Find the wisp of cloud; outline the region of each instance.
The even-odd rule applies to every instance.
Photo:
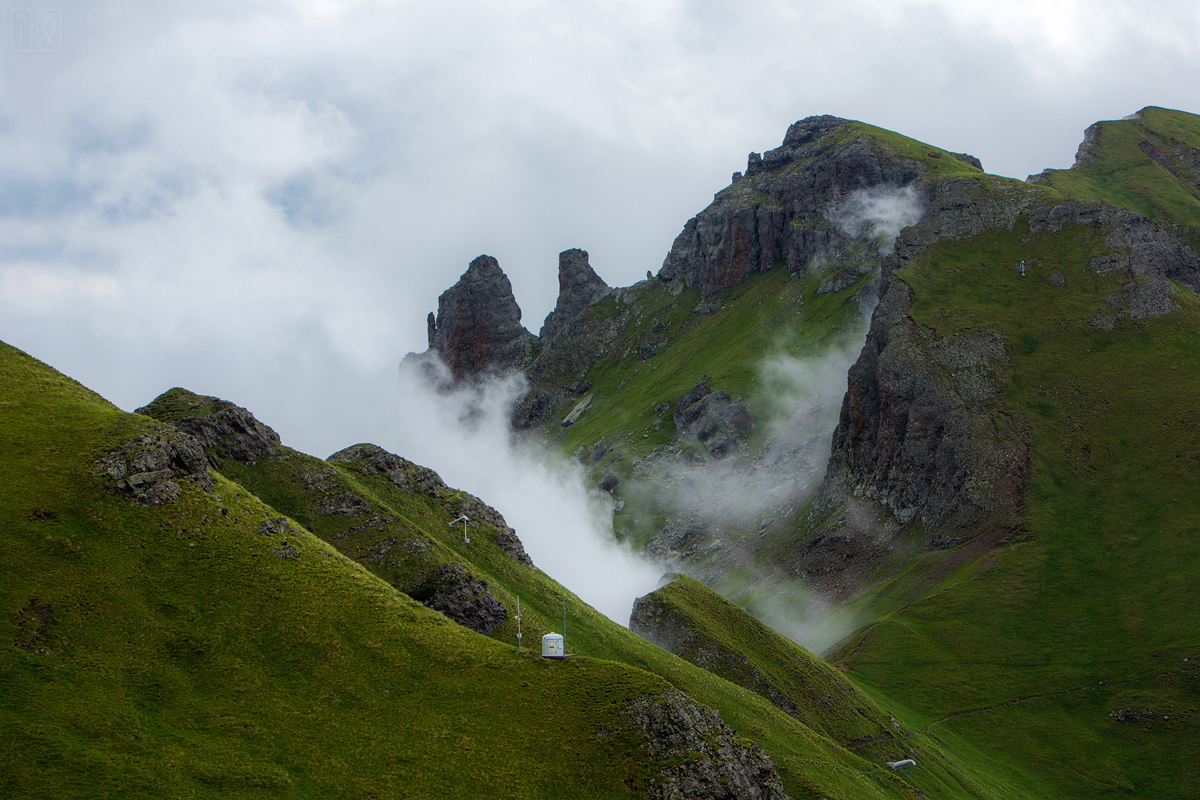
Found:
[[[513,441],[508,423],[512,405],[524,389],[522,376],[512,375],[487,379],[447,392],[438,392],[418,368],[401,367],[398,423],[385,446],[410,460],[436,470],[448,485],[470,492],[500,511],[517,533],[536,565],[600,612],[619,624],[627,625],[633,599],[656,589],[663,569],[618,544],[612,534],[612,504],[608,496],[587,489],[582,467],[534,443]]]
[[[887,255],[891,253],[897,236],[903,228],[916,224],[924,214],[926,203],[912,184],[902,187],[882,185],[853,191],[828,211],[828,219],[843,236],[853,239],[864,235],[877,242],[880,255]]]

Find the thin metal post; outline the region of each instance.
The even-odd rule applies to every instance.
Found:
[[[448,523],[452,527],[459,522],[462,522],[464,526],[464,543],[469,544],[470,540],[467,535],[467,529],[468,517],[464,515]]]

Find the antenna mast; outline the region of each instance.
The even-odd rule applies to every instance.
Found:
[[[522,618],[520,606],[520,599],[518,595],[518,605],[517,614],[515,618],[518,626],[517,636],[518,646],[518,651],[521,652],[522,646],[522,637],[521,622]]]

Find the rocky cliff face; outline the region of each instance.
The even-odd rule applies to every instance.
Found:
[[[588,253],[580,249],[571,249],[561,253],[559,257],[559,293],[555,309],[547,316],[538,337],[545,340],[553,337],[568,322],[584,310],[610,294],[612,290],[595,272],[590,265]]]
[[[996,402],[1009,370],[1009,344],[1001,333],[985,330],[943,339],[912,320],[912,290],[891,274],[934,242],[965,237],[996,227],[1011,228],[1019,216],[1027,221],[1032,236],[1071,224],[1104,233],[1105,251],[1091,262],[1090,269],[1099,275],[1122,271],[1130,278],[1125,288],[1106,297],[1109,314],[1098,313],[1089,324],[1111,330],[1117,318],[1141,319],[1165,315],[1177,307],[1176,283],[1200,295],[1200,258],[1178,238],[1142,216],[1117,207],[1082,201],[1054,203],[1037,194],[1016,190],[987,199],[966,197],[952,183],[940,187],[923,221],[900,237],[895,254],[885,261],[884,291],[859,358],[851,369],[825,478],[814,504],[814,516],[837,512],[815,527],[815,536],[797,557],[796,570],[835,595],[854,592],[894,531],[880,520],[884,510],[895,524],[919,523],[926,533],[925,546],[936,549],[953,547],[975,539],[997,542],[1022,526],[1021,509],[1030,451],[1020,426],[996,413]]]
[[[430,313],[428,320],[428,341],[430,350],[438,355],[449,369],[455,382],[490,370],[503,372],[529,356],[535,337],[520,324],[521,311],[513,295],[511,283],[493,256],[481,255],[473,261],[457,283],[439,297],[437,314]]]
[[[628,705],[624,712],[630,726],[644,734],[654,761],[663,765],[659,777],[650,788],[649,795],[652,800],[686,800],[690,798],[705,798],[709,800],[789,800],[769,756],[759,746],[736,735],[712,709],[697,703],[677,690],[670,689],[660,694],[642,697]]]
[[[1004,340],[992,333],[938,342],[930,332],[920,329],[906,313],[912,303],[907,285],[892,280],[876,312],[860,357],[850,371],[825,485],[831,488],[840,480],[849,480],[856,495],[879,500],[902,525],[918,518],[929,529],[970,529],[989,520],[1014,526],[1019,493],[1027,466],[1025,445],[1012,428],[1002,430],[992,420],[987,401],[997,396],[997,379],[1007,368]],[[952,381],[951,372],[963,377]]]
[[[790,127],[780,147],[760,155],[751,152],[745,174],[735,172],[733,184],[717,194],[710,206],[688,222],[675,241],[658,274],[658,279],[700,289],[704,297],[739,284],[750,274],[768,270],[781,263],[793,274],[805,269],[815,258],[833,256],[846,249],[855,235],[838,225],[828,212],[852,192],[882,186],[900,188],[911,184],[926,171],[918,161],[888,155],[864,139],[836,135],[848,121],[828,115],[803,119]]]

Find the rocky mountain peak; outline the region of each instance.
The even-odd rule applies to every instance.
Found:
[[[579,314],[584,310],[610,294],[612,290],[595,272],[589,263],[589,253],[581,249],[569,249],[559,254],[559,293],[555,309],[547,316],[538,336],[544,339],[552,337],[560,330],[565,323]]]
[[[783,143],[783,147],[797,147],[823,135],[828,132],[848,123],[846,119],[830,115],[814,115],[793,123],[786,132]]]
[[[817,116],[798,121],[790,127],[780,147],[761,154],[751,153],[745,175],[735,174],[733,183],[715,195],[713,203],[688,222],[673,244],[657,277],[662,281],[700,289],[703,298],[742,283],[749,275],[782,265],[795,275],[814,263],[847,263],[850,283],[879,266],[874,257],[851,265],[842,256],[856,249],[855,241],[871,226],[857,226],[852,234],[830,214],[830,210],[853,204],[856,193],[874,189],[897,201],[905,191],[916,205],[920,194],[910,187],[927,171],[920,160],[899,156],[866,136],[830,136],[832,132],[852,122],[832,116]]]
[[[794,160],[799,154],[800,149],[839,127],[848,123],[849,120],[829,115],[809,116],[792,124],[789,128],[780,147],[761,154],[751,153],[748,158],[746,177],[752,176],[765,169],[778,168]]]
[[[521,311],[512,292],[511,283],[493,256],[481,255],[472,261],[457,283],[439,296],[436,318],[431,313],[428,328],[429,349],[440,356],[456,381],[489,370],[502,370],[512,366],[527,352],[534,338],[521,324]]]

